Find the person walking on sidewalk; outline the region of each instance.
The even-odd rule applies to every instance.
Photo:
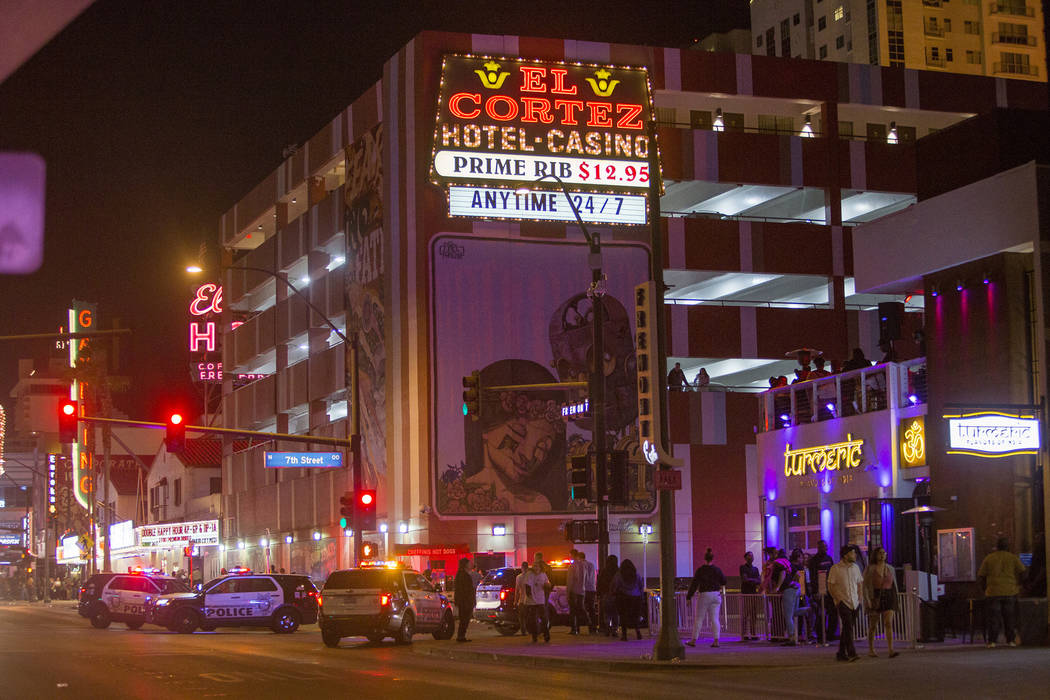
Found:
[[[715,648],[719,647],[720,631],[721,588],[726,585],[726,577],[720,569],[712,564],[714,557],[712,549],[707,548],[704,558],[706,563],[698,568],[695,573],[687,593],[687,601],[691,601],[693,594],[699,591],[698,602],[695,609],[692,638],[686,641],[687,646],[694,647],[699,640],[704,620],[708,620],[713,639],[711,646]]]
[[[977,577],[986,595],[988,615],[988,632],[986,645],[991,648],[995,648],[1000,628],[1003,628],[1005,643],[1012,647],[1017,646],[1016,635],[1015,614],[1020,583],[1025,571],[1025,567],[1017,556],[1009,551],[1009,541],[1004,537],[999,537],[996,544],[996,550],[986,556],[980,566]]]
[[[589,630],[590,634],[596,634],[598,629],[597,611],[595,606],[596,594],[596,572],[594,564],[586,559],[585,552],[579,551],[577,553],[583,569],[584,607],[589,623]]]
[[[519,633],[524,636],[527,632],[528,626],[528,599],[526,595],[524,579],[529,570],[529,565],[527,561],[523,561],[521,565],[521,572],[516,576],[515,583],[515,598],[514,602],[518,613],[519,625]]]
[[[550,611],[550,597],[553,587],[551,580],[552,571],[550,567],[545,561],[541,552],[535,552],[534,559],[530,570],[542,572],[546,578],[546,582],[543,592],[544,603],[541,612],[543,619],[543,629],[548,638],[551,626]]]
[[[616,600],[616,605],[620,621],[621,632],[621,641],[627,641],[627,631],[629,624],[634,626],[638,640],[642,639],[640,628],[640,608],[644,593],[641,578],[637,573],[636,568],[631,560],[625,558],[612,582],[612,591]]]
[[[467,628],[472,617],[476,602],[476,588],[471,573],[470,567],[471,561],[465,557],[460,559],[455,579],[454,599],[459,613],[459,623],[456,642],[468,642],[466,635]]]
[[[782,607],[782,617],[784,624],[784,645],[797,646],[797,628],[795,617],[799,593],[799,588],[792,565],[783,549],[777,551],[771,570],[772,588],[781,597]]]
[[[844,545],[840,551],[841,560],[830,568],[828,579],[828,589],[835,603],[841,622],[841,628],[839,648],[836,657],[839,661],[854,661],[858,658],[854,645],[854,628],[857,612],[862,596],[862,575],[856,564],[856,553],[852,546]]]
[[[522,583],[525,593],[525,598],[527,605],[528,628],[531,634],[533,643],[537,642],[539,634],[542,630],[545,642],[550,642],[550,631],[547,622],[546,610],[547,606],[547,591],[550,587],[550,583],[543,566],[542,554],[536,553],[534,561],[534,565],[524,574]]]
[[[748,550],[744,555],[744,563],[740,565],[739,570],[742,598],[741,627],[742,641],[758,640],[757,623],[757,615],[759,600],[754,596],[760,592],[761,576],[758,568],[753,565],[754,555]]]
[[[835,561],[827,554],[827,542],[821,539],[817,545],[817,553],[810,558],[807,566],[810,574],[807,592],[811,600],[811,605],[819,604],[825,616],[825,623],[820,630],[824,642],[832,641],[838,637],[838,619],[834,602],[827,592],[827,575]],[[824,593],[821,594],[820,578],[823,574],[824,580]],[[818,617],[818,626],[820,621]]]
[[[573,548],[570,552],[571,560],[567,572],[567,591],[569,598],[571,635],[578,635],[580,631],[581,619],[588,628],[592,627],[585,605],[585,589],[584,585],[585,569],[584,563],[579,552]]]
[[[599,603],[599,615],[601,630],[607,636],[613,636],[619,625],[616,609],[615,595],[612,591],[612,583],[619,569],[617,555],[608,555],[598,576],[596,586],[596,593]]]
[[[887,553],[882,547],[878,547],[871,554],[871,562],[863,574],[863,590],[868,622],[868,655],[872,657],[878,656],[874,649],[875,627],[881,618],[888,647],[888,657],[893,658],[899,655],[893,648],[893,622],[894,614],[897,609],[897,587],[894,568],[887,563]]]

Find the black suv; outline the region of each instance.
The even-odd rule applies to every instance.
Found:
[[[454,632],[454,617],[451,604],[431,583],[417,571],[397,566],[384,565],[334,571],[328,578],[322,590],[319,624],[325,646],[336,647],[344,636],[365,636],[372,642],[378,642],[390,635],[400,644],[410,644],[415,632],[430,632],[436,640],[450,639]]]
[[[153,573],[136,571],[127,574],[103,573],[92,575],[79,590],[78,611],[81,616],[88,618],[93,626],[100,629],[106,628],[114,621],[123,622],[131,629],[138,629],[146,620],[146,601],[161,595],[183,593],[190,589],[179,580]]]
[[[473,615],[475,620],[492,623],[502,635],[514,635],[518,630],[520,622],[515,602],[516,592],[515,586],[516,578],[521,572],[519,568],[507,567],[489,571],[476,589],[476,605]]]
[[[147,620],[176,632],[189,634],[199,628],[204,631],[211,631],[220,626],[249,626],[268,627],[277,633],[293,633],[302,624],[312,624],[317,621],[318,591],[308,576],[297,574],[255,574],[248,572],[229,575],[210,581],[195,592],[158,596],[148,601],[146,607]]]

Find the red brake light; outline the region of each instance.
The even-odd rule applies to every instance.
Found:
[[[317,601],[319,606],[323,606],[323,596],[320,594],[312,592],[308,595],[317,597]]]
[[[380,603],[381,607],[385,607],[385,606],[389,605],[391,596],[388,594],[380,594]]]
[[[500,600],[502,601],[506,599],[507,593],[507,589],[501,589],[499,596]]]

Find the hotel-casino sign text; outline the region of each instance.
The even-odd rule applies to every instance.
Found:
[[[431,173],[434,183],[449,186],[450,214],[471,215],[469,203],[489,203],[472,215],[569,221],[574,217],[557,181],[551,179],[535,184],[528,195],[515,192],[518,185],[532,183],[543,176],[555,176],[580,195],[572,197],[583,218],[612,223],[645,223],[645,194],[649,186],[649,139],[646,128],[653,115],[647,70],[609,65],[547,62],[497,57],[453,55],[444,57]],[[455,211],[458,202],[466,211]]]

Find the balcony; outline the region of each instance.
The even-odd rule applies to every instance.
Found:
[[[992,2],[989,6],[989,14],[1003,14],[1015,16],[1034,17],[1034,8],[1029,7],[1025,4],[1020,4],[997,2]]]
[[[927,36],[944,38],[946,30],[944,26],[936,23],[924,23],[924,34]]]
[[[925,403],[927,398],[925,357],[902,363],[887,363],[804,382],[764,392],[760,400],[760,429],[764,432],[806,423],[832,420],[837,418]]]
[[[925,62],[927,66],[944,67],[946,64],[946,60],[941,57],[935,57],[927,54],[925,58]]]
[[[1037,45],[1036,37],[1032,35],[1022,34],[1008,34],[993,32],[991,35],[991,42],[994,44],[1007,44],[1033,47]]]
[[[993,72],[997,74],[1004,74],[1025,75],[1038,77],[1038,66],[1033,66],[1028,64],[1010,63],[997,62],[993,64]]]

